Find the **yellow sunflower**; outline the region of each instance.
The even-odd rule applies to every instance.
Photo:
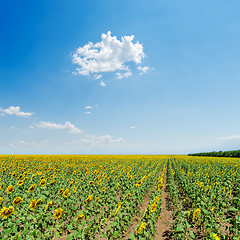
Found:
[[[77,218],[77,221],[79,221],[83,219],[84,217],[85,219],[85,215],[84,214],[80,214]]]
[[[0,190],[2,190],[4,186],[4,184],[3,182],[0,186]]]
[[[89,185],[92,185],[94,182],[95,181],[89,181]]]
[[[66,189],[63,193],[63,195],[65,198],[70,194],[68,189]]]
[[[41,197],[40,199],[36,201],[36,207],[38,207],[42,202],[43,201]]]
[[[9,206],[8,208],[5,207],[0,210],[0,216],[5,219],[6,219],[13,214],[14,214],[14,210],[13,206]]]
[[[14,186],[13,185],[9,185],[7,188],[7,190],[5,190],[9,193],[12,193],[14,190]]]
[[[15,206],[21,203],[23,199],[20,197],[16,197],[16,199],[15,197],[12,203],[14,207]]]
[[[93,199],[93,196],[90,195],[85,201],[86,203],[90,203]]]
[[[40,186],[45,186],[47,182],[47,180],[46,179],[42,179],[40,182]]]
[[[106,189],[106,187],[103,187],[102,189],[103,193]]]
[[[62,194],[64,190],[62,189],[60,189],[58,193],[61,194]]]
[[[28,191],[29,192],[33,192],[37,186],[38,185],[35,184],[31,185],[31,186]]]
[[[37,201],[34,199],[33,199],[29,206],[29,209],[32,210],[33,210],[37,207],[36,204]]]
[[[23,181],[21,180],[19,180],[18,183],[19,186],[23,185]]]
[[[81,178],[80,181],[83,182],[84,180],[84,178]]]
[[[61,216],[63,209],[61,208],[57,208],[59,209],[55,209],[55,213],[53,215],[55,219],[59,219]]]

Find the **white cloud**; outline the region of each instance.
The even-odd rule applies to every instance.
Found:
[[[103,81],[101,81],[100,84],[100,86],[105,87],[106,85],[107,84]]]
[[[10,130],[11,129],[14,130],[15,128],[15,126],[11,126]]]
[[[90,114],[92,113],[88,111],[86,112],[84,113],[86,114]]]
[[[220,137],[219,140],[235,140],[240,139],[240,135],[234,135],[232,136],[224,137]]]
[[[130,129],[135,129],[135,126],[131,126]]]
[[[116,75],[118,79],[121,79],[127,77],[125,78],[132,76],[132,73],[129,69],[128,71],[123,73],[121,72],[122,73],[117,72]]]
[[[80,133],[83,131],[79,129],[69,122],[67,122],[64,124],[60,124],[49,122],[42,121],[42,122],[39,123],[41,124],[36,124],[37,127],[49,129],[54,129],[65,130],[71,133]]]
[[[138,42],[133,43],[134,35],[121,37],[121,40],[118,40],[116,36],[111,36],[111,32],[109,30],[106,34],[102,34],[101,37],[102,41],[94,43],[90,42],[82,47],[78,48],[73,55],[73,63],[79,66],[76,70],[77,73],[81,75],[89,75],[107,72],[122,71],[127,71],[128,67],[125,63],[132,62],[140,64],[145,55],[143,51],[143,45]]]
[[[140,71],[140,75],[147,73],[147,72],[149,69],[149,67],[148,66],[144,66],[144,67],[139,66],[136,68]]]
[[[6,109],[0,108],[0,113],[1,111],[2,115],[8,114],[9,115],[15,115],[21,117],[26,117],[31,116],[35,113],[29,113],[21,111],[19,106],[13,107],[15,106],[10,106],[10,107]]]
[[[106,135],[97,137],[98,136],[92,135],[88,135],[87,138],[83,139],[79,139],[72,142],[74,143],[88,145],[96,146],[99,145],[106,145],[120,143],[123,141],[123,138],[119,137],[121,138],[113,139],[114,138],[110,135]]]
[[[92,109],[94,107],[90,106],[87,106],[84,108],[88,109]]]
[[[93,77],[97,80],[103,77],[102,76],[101,74],[100,74]]]
[[[16,141],[8,145],[11,147],[32,147],[47,146],[49,143],[50,142],[46,139],[42,141],[37,143],[38,142],[27,142],[23,140]]]

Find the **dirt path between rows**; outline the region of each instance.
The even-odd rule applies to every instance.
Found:
[[[140,206],[139,214],[135,216],[131,224],[124,235],[121,239],[121,240],[126,239],[128,239],[130,233],[134,233],[136,226],[140,224],[146,209],[149,203],[150,198],[153,190],[155,187],[157,183],[157,180],[160,175],[162,171],[162,169],[161,169],[152,186],[150,190],[145,196],[141,208]]]
[[[173,215],[173,210],[171,206],[171,199],[169,194],[167,190],[167,165],[164,177],[164,187],[162,191],[162,210],[160,214],[160,216],[156,224],[156,231],[155,236],[154,238],[158,240],[170,240],[172,235],[171,227],[174,221],[172,217]]]

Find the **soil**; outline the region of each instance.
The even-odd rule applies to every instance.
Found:
[[[172,217],[173,215],[173,209],[171,205],[171,200],[170,195],[167,190],[167,167],[166,169],[164,179],[164,187],[162,191],[162,210],[160,214],[160,216],[156,224],[156,232],[154,238],[158,240],[167,240],[172,239],[172,234],[171,227],[174,221]]]

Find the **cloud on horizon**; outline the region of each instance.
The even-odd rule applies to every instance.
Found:
[[[236,140],[240,139],[240,135],[231,135],[233,136],[223,137],[219,137],[219,140],[229,140],[227,141],[232,140]]]
[[[73,143],[76,144],[81,144],[95,146],[102,145],[106,145],[120,143],[123,141],[123,138],[119,137],[121,138],[113,139],[114,138],[110,135],[106,135],[97,137],[98,136],[92,135],[87,135],[87,137],[82,139],[74,140]]]

